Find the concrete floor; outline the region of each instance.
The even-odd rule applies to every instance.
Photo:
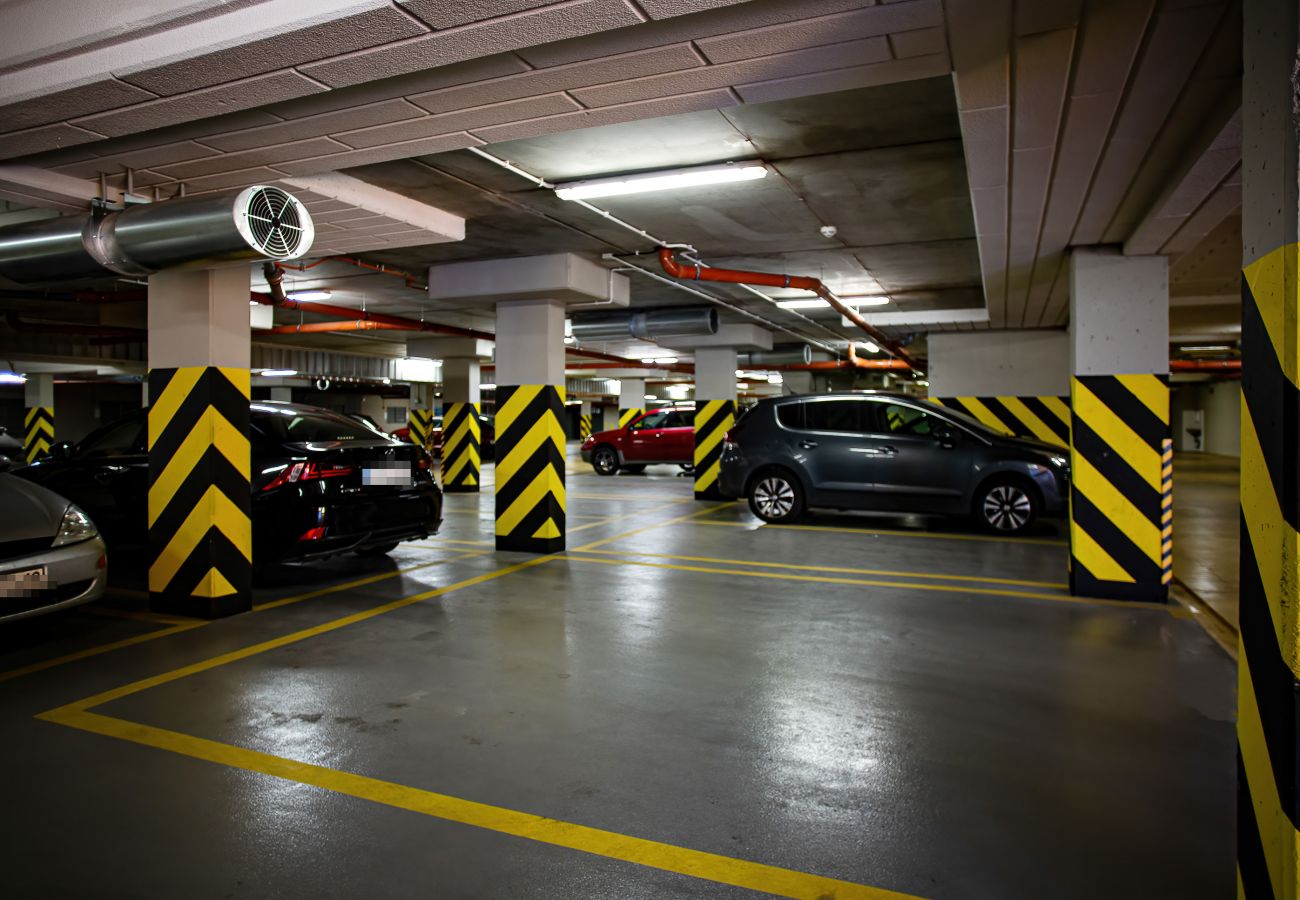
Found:
[[[1238,458],[1204,453],[1184,453],[1176,455],[1174,486],[1174,534],[1175,576],[1236,631],[1238,627],[1240,541],[1239,534],[1239,478],[1240,462]]]
[[[1220,898],[1234,891],[1234,666],[1179,609],[1078,601],[1064,594],[1066,550],[1054,523],[1027,541],[989,539],[953,525],[820,514],[806,527],[762,527],[742,505],[692,502],[690,480],[658,466],[645,475],[602,479],[580,469],[569,478],[569,553],[547,559],[491,552],[491,495],[450,495],[444,533],[380,562],[351,559],[280,569],[257,592],[258,612],[205,625],[157,619],[134,597],[0,631],[0,720],[3,724],[5,882],[9,896],[202,897],[733,897],[757,891],[804,897]]]

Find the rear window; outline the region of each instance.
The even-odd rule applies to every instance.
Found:
[[[803,430],[804,426],[803,403],[797,402],[777,405],[776,410],[776,415],[779,423],[788,429]]]
[[[268,439],[281,443],[320,443],[381,440],[381,436],[374,431],[347,417],[325,412],[314,412],[253,405],[250,423],[252,429]]]
[[[864,402],[856,399],[844,399],[842,400],[819,400],[804,403],[805,429],[814,431],[856,433],[868,430],[862,419],[869,418],[869,410]]]

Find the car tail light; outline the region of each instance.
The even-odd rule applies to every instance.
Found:
[[[325,536],[326,528],[323,526],[316,526],[303,533],[303,535],[299,538],[299,542],[308,542],[322,540]]]
[[[285,468],[261,490],[269,491],[287,484],[305,481],[322,480],[350,475],[356,471],[353,466],[340,466],[329,464],[324,465],[313,462],[297,462]]]

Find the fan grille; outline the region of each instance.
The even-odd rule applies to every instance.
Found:
[[[296,255],[304,240],[304,225],[297,205],[288,193],[273,187],[259,187],[249,197],[243,214],[257,249],[265,255],[274,258],[290,258]]]

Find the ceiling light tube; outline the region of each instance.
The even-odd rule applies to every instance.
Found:
[[[556,185],[556,195],[565,200],[583,200],[603,197],[618,196],[715,184],[738,182],[762,179],[767,175],[767,169],[762,163],[749,162],[700,166],[650,172],[634,175],[592,179]]]
[[[789,310],[829,308],[830,304],[826,300],[819,298],[799,298],[801,299],[780,300],[775,304],[780,308]],[[890,302],[890,297],[882,295],[869,295],[871,296],[843,297],[839,298],[846,304],[853,307],[885,306]]]
[[[310,289],[312,290],[291,291],[286,294],[287,298],[292,300],[307,301],[316,301],[329,299],[331,296],[331,291],[326,289]]]

